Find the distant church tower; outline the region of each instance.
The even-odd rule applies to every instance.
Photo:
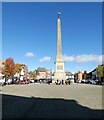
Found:
[[[58,78],[58,80],[63,80],[61,79],[66,80],[66,75],[64,71],[64,60],[62,54],[62,46],[61,33],[61,27],[60,14],[62,14],[58,12],[58,21],[57,25],[58,23],[57,28],[58,26],[57,31],[57,35],[58,33],[57,38],[57,51],[55,64],[56,68],[54,76],[54,77],[55,82]]]

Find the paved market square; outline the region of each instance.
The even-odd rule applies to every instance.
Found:
[[[102,101],[102,86],[98,85],[82,84],[61,85],[49,84],[51,85],[45,84],[28,84],[26,85],[7,85],[3,87],[1,92],[2,94],[2,117],[5,118],[101,118],[102,116],[102,108],[103,110]]]

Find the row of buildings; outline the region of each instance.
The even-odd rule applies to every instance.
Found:
[[[95,67],[95,69],[89,72],[85,71],[84,72],[80,71],[76,72],[78,73],[67,72],[69,71],[65,72],[66,76],[66,79],[77,80],[82,80],[91,79],[95,80],[93,79],[98,79],[97,69]],[[38,69],[37,69],[39,73],[38,78],[39,79],[51,78],[54,79],[54,73],[56,73],[51,71],[53,70],[48,70],[44,68],[39,67]],[[104,64],[100,65],[98,66],[103,66],[104,68]]]
[[[47,69],[43,67],[38,67],[37,70],[34,71],[37,71],[38,74],[35,76],[35,79],[54,79],[54,72],[52,72],[52,69]],[[21,64],[22,69],[20,70],[22,71],[18,72],[13,76],[16,77],[20,78],[20,80],[23,80],[24,78],[28,78],[29,80],[30,76],[28,70],[28,69],[27,65],[23,64]],[[0,60],[0,76],[3,76],[2,71],[3,66],[4,68],[5,61],[4,60]],[[66,79],[70,78],[71,80],[71,78],[74,79],[74,74],[73,74],[70,72],[66,72]]]
[[[74,76],[75,79],[81,80],[85,79],[83,80],[90,79],[94,79],[92,80],[97,79],[98,79],[97,69],[96,68],[90,72],[87,73],[87,71],[82,72],[78,71],[78,73],[75,73]],[[97,65],[99,66],[103,66],[104,69],[104,64],[101,65]]]
[[[67,71],[66,73],[65,71],[66,75],[66,79],[80,80],[87,79],[96,79],[97,78],[97,74],[96,67],[95,69],[88,73],[87,72],[87,71],[82,72],[80,71],[76,72],[78,73],[72,73]],[[35,79],[51,79],[49,78],[54,79],[54,73],[56,72],[52,72],[52,69],[47,69],[43,67],[39,67],[39,69],[38,67],[36,71],[39,73],[35,76]],[[28,78],[29,80],[30,76],[28,71],[28,67],[24,64],[21,64],[22,68],[20,73],[17,73],[13,76],[15,77],[19,77],[22,81],[24,78]],[[4,68],[5,60],[0,60],[0,76],[3,76],[2,71],[3,66]]]
[[[39,79],[47,79],[45,78],[50,79],[54,79],[54,76],[55,72],[52,72],[52,69],[49,70],[43,67],[39,67],[38,69],[37,67],[38,74],[36,78]],[[74,74],[70,72],[65,72],[66,74],[66,79],[74,79]]]

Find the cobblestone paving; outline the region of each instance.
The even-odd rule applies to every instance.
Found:
[[[101,118],[102,116],[102,86],[96,85],[79,84],[63,85],[58,85],[50,84],[52,85],[44,84],[31,84],[27,85],[8,85],[3,87],[2,90],[2,108],[3,118]]]

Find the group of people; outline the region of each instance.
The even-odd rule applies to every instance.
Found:
[[[64,79],[60,80],[57,79],[56,83],[55,81],[56,85],[58,85],[63,84],[61,85],[65,84],[68,85],[69,84],[70,86],[70,80],[64,80],[66,81],[62,80]]]

